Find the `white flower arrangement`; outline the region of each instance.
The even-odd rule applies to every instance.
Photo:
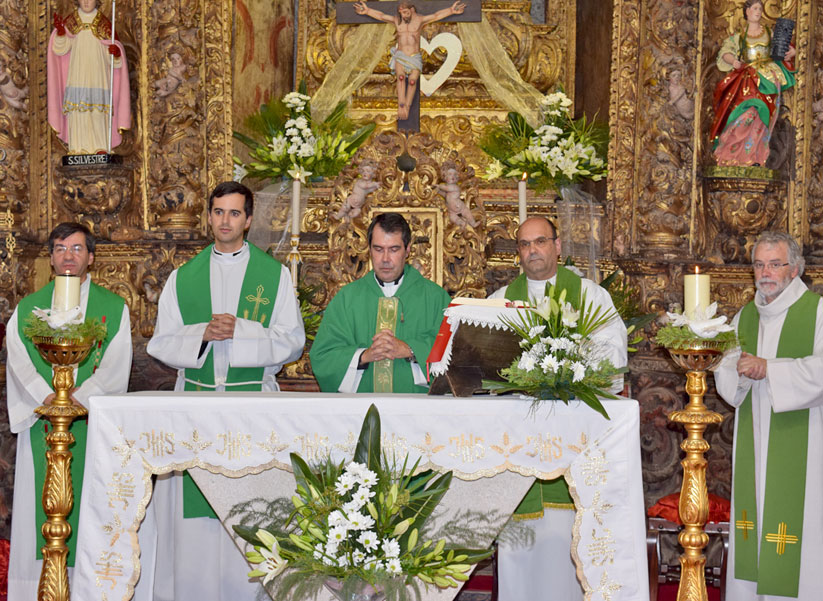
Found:
[[[604,158],[608,135],[602,127],[586,122],[585,118],[573,120],[570,114],[571,100],[560,90],[542,97],[541,104],[544,123],[536,129],[532,129],[520,114],[512,112],[508,115],[509,127],[492,126],[486,130],[479,146],[494,159],[488,166],[483,177],[488,180],[506,177],[519,179],[526,173],[538,190],[566,186],[588,179],[598,182],[607,174],[607,167]]]
[[[609,418],[598,397],[617,398],[605,390],[611,385],[613,376],[627,371],[616,367],[605,356],[605,347],[591,338],[591,334],[615,316],[614,312],[606,311],[587,302],[584,294],[579,309],[566,301],[566,291],[559,292],[552,285],[543,299],[522,311],[518,311],[519,321],[507,320],[507,325],[521,337],[520,345],[524,350],[511,366],[500,371],[506,382],[483,380],[484,387],[492,392],[522,391],[535,398],[537,402],[556,399],[567,402],[575,397]]]
[[[246,125],[256,136],[252,137],[236,131],[233,136],[250,149],[250,161],[246,165],[236,156],[233,162],[242,169],[235,169],[235,180],[239,176],[244,177],[276,179],[298,173],[302,183],[308,175],[324,177],[336,176],[349,162],[359,147],[371,134],[375,127],[373,122],[358,128],[346,117],[347,104],[343,100],[322,123],[313,123],[311,116],[311,98],[303,92],[290,92],[281,99],[276,99],[261,106],[260,111],[246,119]]]
[[[444,538],[437,541],[422,539],[421,528],[448,488],[452,477],[451,472],[440,475],[429,472],[412,477],[418,464],[407,471],[405,462],[397,472],[380,450],[380,424],[377,409],[372,405],[367,414],[359,437],[354,460],[344,465],[328,461],[313,470],[298,456],[292,453],[291,458],[298,493],[291,498],[294,509],[283,529],[276,525],[269,529],[256,527],[234,526],[235,532],[255,546],[245,554],[250,563],[259,565],[248,576],[262,578],[265,586],[285,572],[276,598],[313,598],[318,588],[331,579],[346,587],[366,584],[378,590],[391,591],[390,598],[404,598],[408,585],[414,586],[415,580],[442,588],[457,587],[467,579],[473,564],[489,556],[491,551],[448,548]]]
[[[668,349],[683,350],[698,348],[711,348],[722,351],[728,350],[738,345],[737,337],[732,326],[728,324],[726,316],[715,317],[717,310],[717,302],[710,304],[707,308],[697,307],[691,317],[683,313],[667,312],[667,324],[658,331],[655,337],[655,342]]]

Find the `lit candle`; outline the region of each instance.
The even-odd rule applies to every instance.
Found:
[[[527,192],[527,173],[524,171],[523,176],[518,185],[519,199],[518,207],[519,217],[519,224],[522,224],[526,220],[527,216],[526,194]]]
[[[700,308],[705,311],[708,307],[710,303],[710,274],[699,274],[699,267],[695,267],[695,273],[684,275],[684,311],[687,317],[694,318],[696,309]]]
[[[68,274],[55,276],[55,280],[52,307],[53,310],[66,311],[72,309],[80,304],[80,277],[76,275],[72,275]]]
[[[294,179],[293,182],[292,207],[292,221],[291,234],[294,236],[298,236],[300,232],[300,196],[301,184],[299,179]]]

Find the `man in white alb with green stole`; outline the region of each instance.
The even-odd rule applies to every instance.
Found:
[[[23,332],[26,320],[34,308],[50,309],[55,286],[53,280],[37,291],[21,299],[8,324],[7,349],[7,400],[11,431],[17,434],[17,448],[8,585],[8,599],[36,599],[42,561],[41,548],[46,544],[40,529],[46,518],[41,499],[45,478],[47,445],[45,439],[50,427],[49,422],[34,413],[34,409],[54,396],[51,365],[43,360],[33,343]],[[51,264],[55,273],[76,275],[81,282],[79,305],[84,317],[98,319],[107,326],[106,337],[75,370],[75,387],[71,392],[72,399],[85,406],[91,395],[126,392],[131,369],[132,351],[129,312],[123,298],[92,282],[88,269],[94,262],[96,239],[84,225],[66,222],[55,227],[48,240]],[[71,577],[76,555],[78,518],[84,471],[87,424],[86,419],[76,419],[69,428],[75,439],[71,468],[74,498],[72,511],[66,518],[73,532],[66,542],[69,549],[67,563]],[[152,512],[148,511],[140,536],[142,541],[153,545],[155,532]],[[150,576],[141,579],[135,594],[135,600],[151,598]],[[146,565],[153,565],[153,555],[151,551],[143,555]]]
[[[505,535],[499,543],[499,577],[498,588],[501,601],[552,599],[574,600],[583,598],[582,589],[576,577],[576,569],[570,556],[571,534],[575,513],[573,500],[563,476],[550,480],[537,480],[515,511],[514,520],[535,520],[527,525],[534,531],[535,541],[531,546],[507,543]],[[530,217],[517,230],[517,248],[523,271],[512,283],[494,292],[490,297],[524,301],[538,300],[545,296],[550,285],[566,291],[566,300],[578,310],[584,295],[587,303],[614,312],[613,317],[591,336],[616,368],[627,365],[627,331],[607,291],[597,284],[558,264],[561,246],[555,225],[544,217]],[[622,380],[615,383],[614,392],[622,390]]]
[[[727,575],[726,596],[728,601],[773,600],[792,598],[804,600],[823,599],[823,581],[818,574],[823,550],[823,408],[823,298],[811,292],[801,280],[805,262],[796,241],[785,233],[767,232],[760,236],[753,247],[753,265],[757,292],[754,300],[739,311],[734,320],[742,349],[727,354],[714,373],[719,395],[736,408],[733,462],[731,560]]]
[[[436,284],[426,279],[414,268],[405,264],[410,251],[411,232],[407,222],[398,213],[380,213],[373,221],[368,230],[369,251],[374,269],[359,279],[343,287],[328,305],[310,353],[312,370],[323,392],[426,392],[428,388],[426,376],[418,360],[424,361],[431,349],[442,321],[443,311],[450,301],[448,293]]]
[[[243,391],[275,391],[279,389],[275,377],[283,365],[300,358],[305,341],[302,318],[288,268],[245,240],[244,233],[251,223],[254,197],[246,186],[232,181],[217,185],[209,199],[209,223],[216,241],[170,275],[159,300],[157,325],[146,352],[179,371],[174,390]],[[155,488],[158,522],[175,535],[158,556],[157,583],[156,600],[193,601],[198,599],[231,600],[256,595],[261,585],[247,580],[248,565],[187,472],[182,478],[166,475],[158,477]]]

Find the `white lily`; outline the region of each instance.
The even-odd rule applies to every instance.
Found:
[[[276,539],[272,534],[265,530],[259,529],[256,534],[258,538],[266,546],[260,548],[259,551],[263,558],[263,571],[266,575],[263,581],[264,585],[284,571],[287,567],[288,561],[282,558],[279,545]]]
[[[712,339],[722,332],[727,332],[733,330],[732,326],[726,323],[727,319],[726,316],[714,317],[717,311],[717,303],[714,302],[704,310],[700,307],[696,308],[694,314],[691,318],[685,314],[667,312],[667,315],[672,325],[677,326],[686,326],[690,328],[694,334],[702,338]]]
[[[288,170],[287,173],[294,180],[298,180],[302,183],[306,184],[306,178],[312,174],[312,172],[306,170],[301,166],[295,164],[294,168]]]

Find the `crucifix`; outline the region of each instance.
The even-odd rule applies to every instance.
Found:
[[[372,23],[376,20],[395,25],[397,35],[397,46],[392,49],[392,58],[390,65],[397,78],[398,114],[398,130],[419,132],[419,80],[422,70],[421,39],[422,29],[426,24],[437,21],[460,22],[480,22],[482,17],[480,0],[458,0],[453,2],[446,0],[415,1],[410,0],[366,2],[362,0],[358,2],[337,2],[336,7],[337,23],[346,24]],[[419,13],[416,4],[421,7]],[[363,49],[368,51],[377,49]]]

